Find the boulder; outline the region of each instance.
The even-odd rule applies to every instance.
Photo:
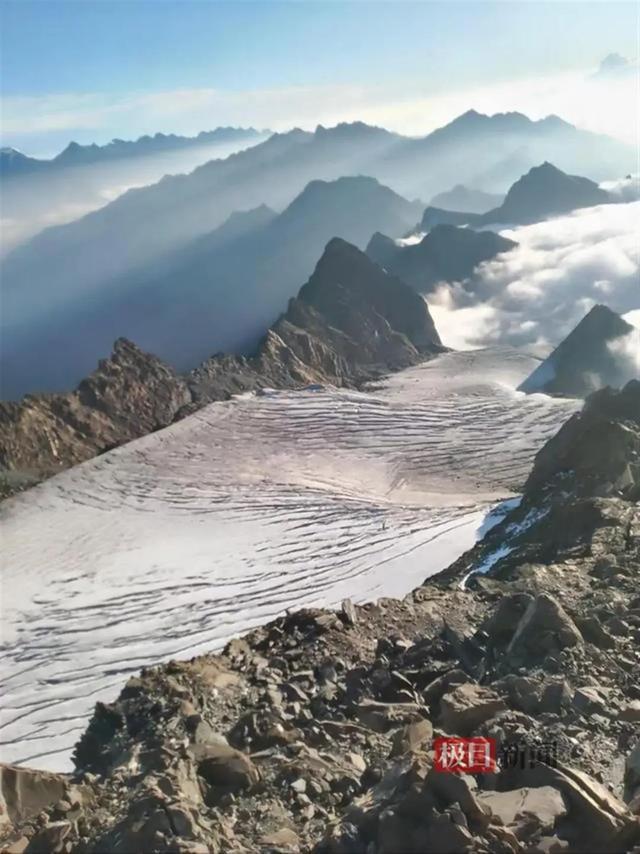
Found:
[[[569,684],[564,680],[558,681],[550,681],[545,684],[540,698],[539,709],[540,713],[546,713],[559,714],[571,705],[572,699],[572,693]]]
[[[18,822],[32,817],[40,813],[43,809],[56,803],[64,798],[69,779],[64,775],[9,765],[0,765],[0,827],[8,822]]]
[[[395,725],[408,722],[427,711],[417,703],[385,703],[372,700],[365,700],[358,705],[357,714],[359,721],[366,727],[378,733],[385,733]]]
[[[29,844],[29,839],[25,836],[21,836],[8,844],[2,850],[2,854],[24,854]]]
[[[463,774],[448,773],[431,769],[426,778],[424,788],[426,792],[435,796],[441,807],[457,804],[463,813],[468,824],[474,827],[485,828],[489,825],[491,813],[487,806],[482,804],[477,797],[477,786],[473,777]]]
[[[518,625],[529,605],[533,602],[533,598],[530,594],[517,592],[503,596],[488,623],[486,629],[492,645],[497,646],[505,645],[511,640]]]
[[[350,599],[345,599],[341,605],[340,616],[346,624],[352,626],[356,624],[358,620],[357,612],[354,605]]]
[[[469,677],[462,669],[456,668],[448,671],[435,679],[427,686],[423,692],[423,697],[426,703],[432,707],[436,707],[440,702],[443,696],[453,688],[466,683],[469,681]]]
[[[601,621],[594,617],[590,616],[581,619],[577,621],[577,625],[584,639],[601,649],[611,649],[615,647],[616,643],[615,639],[609,631],[602,625]]]
[[[574,694],[572,703],[575,709],[582,714],[587,715],[598,714],[604,712],[606,708],[606,703],[597,686],[587,686],[576,689]]]
[[[195,745],[190,751],[197,764],[197,773],[210,785],[227,789],[234,791],[249,788],[258,782],[260,778],[258,770],[248,755],[229,746],[221,744]]]
[[[259,842],[262,847],[268,851],[289,852],[297,852],[299,849],[299,840],[297,834],[289,828],[284,827],[276,831],[264,835]]]
[[[25,851],[25,854],[58,854],[58,852],[62,852],[64,843],[71,830],[71,823],[68,821],[58,821],[49,823],[32,837]]]
[[[588,775],[574,768],[559,765],[555,767],[540,763],[520,769],[517,775],[525,787],[551,787],[561,792],[569,809],[567,819],[571,824],[575,836],[589,841],[596,848],[604,844],[611,845],[613,850],[618,850],[614,845],[623,845],[631,841],[640,841],[640,828],[624,804],[608,791],[606,787]]]
[[[482,724],[499,713],[507,709],[506,703],[490,689],[473,683],[464,683],[443,697],[440,704],[440,717],[443,728],[448,732],[465,736],[473,734]]]
[[[394,734],[392,744],[391,757],[394,757],[424,749],[430,749],[433,738],[433,727],[430,721],[426,719],[420,718],[406,725],[400,729]]]
[[[621,708],[618,716],[620,720],[633,722],[637,723],[640,722],[640,700],[636,699],[631,701]]]
[[[564,817],[568,811],[562,795],[557,789],[550,786],[542,786],[537,788],[523,788],[502,792],[495,791],[483,792],[477,796],[480,803],[489,807],[493,815],[499,817],[503,824],[511,829],[519,840],[525,840],[536,834],[547,833],[553,830],[558,819]]]
[[[577,646],[583,642],[582,635],[574,622],[562,607],[556,598],[544,593],[538,595],[528,606],[518,624],[506,652],[510,658],[532,663],[543,660],[547,655],[554,655],[566,648]]]

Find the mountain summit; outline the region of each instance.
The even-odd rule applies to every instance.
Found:
[[[633,349],[640,354],[640,331],[606,306],[596,304],[568,336],[550,355],[521,385],[518,389],[527,393],[544,392],[550,394],[571,397],[585,397],[595,390],[604,386],[622,387],[627,381],[634,378],[635,374],[632,361],[626,354]]]
[[[431,206],[427,207],[423,215],[421,226],[425,230],[439,224],[466,225],[477,227],[494,224],[526,225],[581,208],[617,201],[611,194],[601,188],[594,182],[584,177],[567,174],[547,161],[538,166],[532,168],[511,186],[502,204],[482,214]]]
[[[611,201],[610,195],[594,182],[586,178],[567,174],[547,161],[541,165],[533,168],[511,186],[502,205],[482,215],[478,223],[483,224],[499,222],[521,224],[526,224],[544,219],[550,216],[566,213],[576,209],[605,203]]]

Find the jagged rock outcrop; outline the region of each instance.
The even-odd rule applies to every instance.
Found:
[[[56,472],[160,428],[210,402],[227,399],[235,393],[265,388],[293,388],[319,383],[355,387],[386,372],[406,367],[444,350],[425,301],[401,280],[385,272],[354,246],[336,237],[328,243],[312,276],[289,305],[287,312],[271,327],[253,357],[216,355],[183,378],[154,356],[144,353],[127,340],[119,339],[110,358],[101,362],[99,368],[72,393],[57,395],[29,395],[19,403],[0,403],[0,461],[8,491]]]
[[[640,351],[640,331],[606,306],[596,304],[575,328],[520,386],[519,390],[529,393],[543,392],[549,394],[572,397],[585,397],[597,389],[608,385],[619,387],[637,375],[637,355]]]
[[[116,341],[111,356],[101,361],[95,372],[81,382],[75,391],[66,394],[28,395],[20,403],[0,402],[0,467],[7,472],[25,476],[44,477],[95,456],[99,453],[170,424],[180,409],[191,400],[186,383],[170,368],[154,356],[143,352],[131,342],[121,338]]]
[[[490,231],[475,231],[446,224],[437,225],[417,244],[401,245],[381,234],[374,234],[367,248],[367,255],[421,293],[428,293],[440,282],[463,281],[471,277],[475,268],[480,264],[516,247],[517,243]]]
[[[115,703],[97,705],[92,720],[76,748],[74,781],[84,786],[81,804],[64,799],[4,829],[7,845],[71,852],[141,852],[314,851],[318,854],[387,854],[405,852],[501,854],[632,852],[640,845],[640,665],[636,654],[640,635],[640,508],[630,492],[601,491],[602,479],[617,482],[617,469],[604,460],[596,481],[581,469],[568,478],[563,457],[552,446],[570,444],[556,437],[539,455],[520,506],[448,572],[427,581],[402,600],[385,599],[361,606],[346,601],[338,611],[306,610],[288,614],[228,644],[223,652],[149,668],[130,678]],[[638,382],[619,392],[599,393],[567,428],[577,453],[588,454],[590,425],[595,417],[639,435]],[[437,770],[435,740],[465,734],[490,740],[497,760],[494,769],[472,774]],[[625,444],[614,431],[609,463],[626,454],[631,468],[638,462],[637,446]],[[506,552],[487,574],[467,576],[499,544]],[[560,540],[551,514],[563,507],[564,547],[549,548]],[[598,509],[584,519],[586,505]]]
[[[310,279],[290,302],[287,311],[269,331],[253,358],[214,356],[190,374],[188,381],[196,405],[227,398],[231,393],[268,387],[289,388],[321,383],[355,387],[386,372],[409,366],[444,349],[440,340],[426,303],[402,281],[384,271],[353,245],[335,237],[329,242]]]

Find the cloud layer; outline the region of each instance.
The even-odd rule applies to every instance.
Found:
[[[640,245],[638,239],[638,224],[640,220],[640,201],[587,208],[565,216],[532,225],[502,230],[501,234],[518,242],[517,248],[481,266],[471,283],[442,286],[428,301],[444,343],[457,348],[469,348],[499,343],[525,347],[537,355],[545,355],[569,333],[594,304],[603,303],[619,313],[637,312],[640,308]],[[633,341],[627,345],[620,345],[630,358],[635,345]]]

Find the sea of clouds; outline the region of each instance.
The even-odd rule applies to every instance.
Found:
[[[544,356],[563,339],[595,304],[605,304],[637,326],[640,316],[640,200],[593,207],[531,225],[499,229],[502,235],[518,242],[518,247],[480,266],[470,281],[441,286],[428,300],[436,325],[445,344],[458,349],[469,349],[496,344],[506,344],[525,348],[535,355]],[[616,344],[620,356],[636,366],[636,375],[640,377],[640,332],[639,328]],[[632,192],[628,181],[619,183],[619,193],[624,198]]]

